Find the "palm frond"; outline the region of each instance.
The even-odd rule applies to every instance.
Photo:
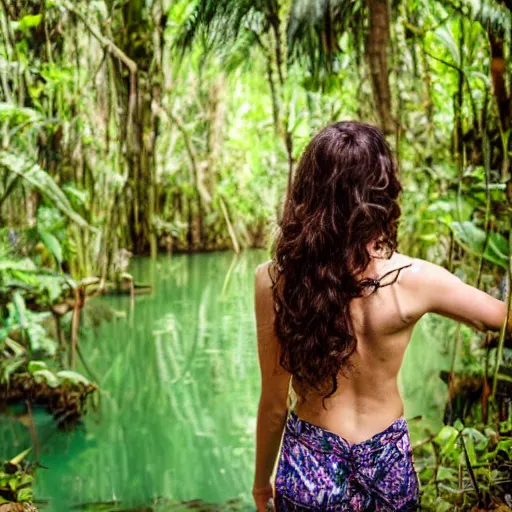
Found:
[[[312,80],[319,85],[332,73],[341,54],[339,42],[342,35],[348,32],[352,35],[356,45],[362,42],[364,34],[360,29],[364,9],[363,2],[356,0],[295,0],[292,8],[288,31],[288,42],[290,50],[290,58],[308,66]]]
[[[458,13],[480,23],[486,30],[502,36],[510,32],[512,25],[512,0],[463,0],[459,2],[451,0],[448,0],[442,4]]]
[[[501,5],[496,2],[491,2],[483,0],[481,3],[480,9],[474,13],[475,19],[481,23],[486,29],[499,34],[509,34],[512,26],[512,11],[504,6],[506,5]]]
[[[250,66],[251,62],[251,54],[257,42],[256,33],[253,31],[246,30],[241,32],[239,37],[235,41],[232,47],[225,51],[221,55],[221,60],[223,64],[223,67],[227,73],[230,73],[241,67]]]
[[[221,44],[223,45],[236,39],[239,34],[251,20],[251,16],[258,12],[263,13],[271,1],[267,0],[254,1],[248,0],[198,0],[193,10],[179,32],[174,46],[185,52],[191,49],[196,38],[201,34],[206,37],[213,47],[217,47]]]

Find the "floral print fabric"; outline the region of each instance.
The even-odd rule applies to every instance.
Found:
[[[366,441],[352,445],[340,436],[298,418],[295,413],[290,412],[285,429],[275,482],[274,509],[278,512],[317,510],[330,511],[346,511],[405,512],[418,510],[418,480],[414,470],[409,435],[406,421],[402,416],[386,429]]]

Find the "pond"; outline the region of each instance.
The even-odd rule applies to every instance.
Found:
[[[228,253],[162,256],[155,262],[145,258],[133,259],[131,269],[136,281],[153,285],[153,293],[136,297],[135,310],[131,312],[129,296],[91,299],[87,307],[96,316],[112,308],[119,313],[98,325],[82,325],[81,348],[101,387],[99,411],[88,414],[82,426],[70,432],[57,431],[50,417],[40,412],[35,415],[41,452],[40,461],[47,469],[39,469],[35,491],[38,499],[47,502],[43,509],[52,512],[83,509],[82,504],[117,502],[119,509],[108,505],[96,510],[115,510],[164,503],[167,510],[173,509],[170,504],[197,500],[197,504],[230,504],[234,508],[248,510],[253,472],[255,422],[259,385],[253,309],[253,283],[255,266],[267,259],[266,251],[248,251],[239,256]],[[421,414],[423,421],[411,420],[412,441],[425,437],[425,428],[440,426],[447,392],[438,371],[449,367],[448,333],[453,324],[435,317],[425,317],[417,326],[399,378],[408,419]],[[4,416],[0,419],[0,457],[8,459],[31,444],[28,429],[21,423]],[[217,510],[206,505],[203,510]]]

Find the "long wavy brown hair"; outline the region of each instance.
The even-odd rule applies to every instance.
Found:
[[[304,388],[315,390],[327,398],[337,391],[337,376],[350,370],[350,358],[356,348],[356,340],[348,306],[352,298],[362,296],[365,289],[363,281],[358,278],[372,260],[368,248],[372,244],[389,258],[397,246],[397,229],[400,212],[398,198],[402,189],[398,179],[396,165],[389,147],[381,131],[374,126],[359,122],[347,121],[330,124],[313,137],[302,155],[286,200],[273,250],[272,284],[275,316],[275,331],[281,346],[281,364]]]

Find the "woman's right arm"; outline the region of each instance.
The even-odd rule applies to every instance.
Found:
[[[459,278],[442,267],[423,260],[415,259],[409,275],[418,297],[421,297],[420,314],[428,312],[436,313],[464,323],[479,331],[496,331],[501,329],[507,317],[506,304],[486,293],[472,286],[465,283]],[[507,331],[512,331],[512,314],[509,314]]]

